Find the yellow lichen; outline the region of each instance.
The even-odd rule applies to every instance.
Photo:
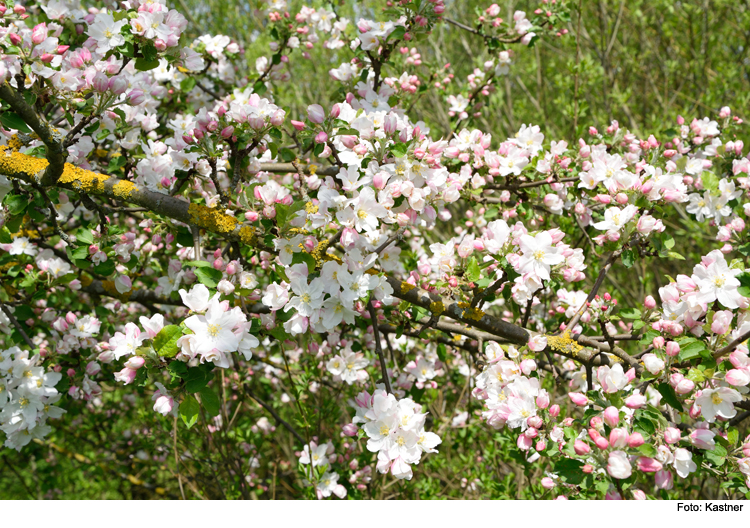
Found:
[[[415,288],[415,286],[410,284],[406,282],[402,282],[401,285],[401,294],[405,294]]]
[[[251,245],[255,242],[256,229],[251,226],[244,226],[239,230],[239,235],[240,239],[244,244]]]
[[[213,232],[222,233],[231,233],[236,227],[238,222],[236,218],[225,213],[218,209],[213,209],[202,205],[194,204],[190,204],[188,210],[192,223],[198,226]]]
[[[463,313],[463,317],[470,320],[479,321],[486,313],[476,308],[468,307]]]
[[[20,153],[6,146],[0,146],[0,174],[11,176],[25,175],[29,177],[34,177],[46,169],[48,165],[47,160]],[[107,175],[98,173],[77,167],[69,163],[65,163],[63,171],[57,183],[72,188],[77,191],[98,194],[102,194],[106,192],[105,182],[111,178]],[[112,193],[117,197],[123,199],[129,198],[133,192],[139,190],[137,186],[131,182],[122,179],[112,187]]]
[[[128,199],[133,192],[139,190],[137,186],[131,182],[126,180],[122,180],[113,186],[113,192],[116,197],[123,199]]]
[[[93,278],[87,273],[82,273],[80,277],[80,279],[82,287],[86,288],[87,287],[93,282]]]
[[[308,171],[310,174],[311,175],[315,175],[317,171],[318,167],[316,165],[312,164],[308,165]]]
[[[546,336],[548,346],[553,350],[562,354],[571,355],[575,357],[584,348],[570,337],[570,331],[566,330],[561,336]]]
[[[9,147],[13,150],[18,150],[22,145],[23,147],[23,142],[19,139],[17,134],[14,134],[8,142],[8,147]]]
[[[439,301],[435,301],[430,304],[430,312],[435,315],[439,315],[445,311],[445,308],[443,303]]]

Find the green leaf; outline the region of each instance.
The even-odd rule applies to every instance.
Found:
[[[211,416],[218,416],[220,411],[221,405],[220,399],[217,395],[212,389],[208,387],[204,387],[200,392],[201,398],[201,402],[203,406],[207,413]]]
[[[144,58],[137,58],[134,65],[136,70],[143,71],[148,71],[157,68],[159,65],[159,60],[148,60]]]
[[[691,341],[686,341],[686,344],[680,343],[681,350],[678,357],[679,361],[686,361],[691,360],[695,358],[700,357],[702,351],[706,350],[705,344],[701,341],[696,340],[692,339]]]
[[[682,411],[683,406],[679,399],[678,399],[674,390],[668,383],[659,383],[656,388],[661,395],[664,401],[665,402],[678,411]]]
[[[116,266],[115,262],[111,259],[110,259],[94,267],[93,271],[103,276],[109,276],[114,273]],[[82,249],[87,249],[86,247]]]
[[[180,82],[180,90],[187,93],[193,90],[196,85],[196,81],[195,77],[189,76],[191,77],[187,77]]]
[[[642,315],[641,310],[634,308],[622,310],[617,314],[624,319],[640,319]]]
[[[83,245],[88,246],[94,244],[94,238],[93,234],[90,229],[80,228],[76,234],[76,241]]]
[[[177,340],[183,335],[182,329],[176,325],[165,325],[154,338],[153,342],[153,346],[158,355],[162,357],[166,357],[170,358],[175,357],[179,350],[179,348],[176,344]]]
[[[292,264],[306,263],[308,268],[308,272],[312,272],[316,268],[316,263],[313,257],[309,254],[304,251],[297,252],[293,255]]]
[[[4,244],[8,244],[12,243],[12,238],[10,233],[7,227],[3,226],[0,230],[0,243]]]
[[[642,453],[644,456],[654,458],[658,453],[656,449],[653,445],[647,443],[638,447],[638,451]]]
[[[644,437],[653,435],[655,433],[656,427],[652,421],[643,415],[642,415],[636,419],[634,423],[634,429],[642,433]]]
[[[407,154],[408,146],[404,143],[396,143],[391,147],[391,151],[394,157],[403,157]]]
[[[184,262],[183,267],[196,267],[200,268],[205,267],[212,267],[211,263],[210,263],[206,261],[197,261],[193,260],[193,261]]]
[[[201,391],[213,377],[213,371],[212,373],[213,365],[211,364],[207,364],[202,366],[190,368],[185,376],[183,376],[186,381],[186,385],[185,388],[187,392],[193,393]]]
[[[704,188],[710,191],[714,191],[718,189],[719,182],[719,178],[713,172],[709,171],[704,171],[701,175],[701,179]]]
[[[23,214],[27,207],[29,203],[29,198],[24,195],[8,195],[5,199],[5,203],[8,208],[8,212],[12,215],[19,215]]]
[[[735,277],[740,281],[740,286],[738,289],[739,294],[745,297],[750,297],[750,273],[744,272]]]
[[[181,361],[173,361],[169,363],[167,368],[173,375],[180,378],[185,377],[188,371],[187,364]]]
[[[179,407],[179,414],[188,429],[192,427],[197,422],[199,410],[199,405],[196,399],[192,396],[188,394]]]
[[[401,40],[404,36],[406,32],[406,28],[403,26],[398,26],[387,36],[386,41],[395,40],[393,41]]]
[[[556,462],[554,466],[554,473],[557,473],[561,479],[569,484],[579,484],[584,478],[586,476],[581,469],[583,467],[584,463],[578,460],[568,458],[564,458]]]
[[[14,129],[24,133],[28,134],[32,131],[22,118],[13,112],[7,111],[3,111],[0,115],[0,120],[5,128]]]
[[[194,272],[198,281],[210,288],[215,288],[220,280],[221,280],[223,275],[222,272],[211,267],[200,267],[196,268]]]
[[[738,429],[734,428],[730,428],[727,432],[727,440],[731,446],[732,446],[736,445],[739,438],[739,434]]]
[[[477,281],[480,277],[480,271],[476,257],[471,257],[468,262],[465,270],[464,277],[468,282],[473,282]]]
[[[721,445],[717,444],[712,451],[705,451],[704,457],[715,466],[719,467],[723,465],[725,461],[725,457],[727,456],[727,450]]]
[[[283,228],[289,220],[291,220],[297,212],[305,207],[305,202],[299,199],[288,206],[279,203],[275,204],[276,214],[276,222],[278,226]]]
[[[635,254],[633,250],[627,249],[622,252],[622,261],[624,265],[628,268],[633,267],[635,260]]]
[[[296,155],[291,149],[285,148],[281,148],[279,151],[279,156],[283,162],[290,162],[296,159]]]

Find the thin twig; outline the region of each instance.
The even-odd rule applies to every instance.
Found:
[[[255,394],[246,387],[244,392],[254,400],[262,407],[271,414],[276,421],[281,425],[291,432],[300,443],[304,444],[306,443],[304,439],[290,424],[280,417],[278,413],[269,405],[254,395]]]
[[[380,333],[378,327],[378,323],[376,311],[372,304],[371,299],[368,303],[367,307],[371,317],[371,320],[375,341],[376,352],[379,359],[381,370],[387,393],[392,394],[392,389],[380,341]]]

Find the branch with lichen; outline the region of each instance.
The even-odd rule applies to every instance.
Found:
[[[103,196],[143,207],[155,213],[189,225],[194,225],[233,240],[237,240],[247,244],[252,244],[255,237],[255,230],[252,226],[244,225],[236,218],[219,209],[191,203],[167,195],[142,188],[129,181],[79,168],[69,163],[65,163],[61,176],[57,179],[56,186],[92,196]],[[46,169],[49,165],[48,161],[17,152],[5,146],[0,146],[0,174],[30,183],[35,183],[35,175]]]
[[[58,132],[45,122],[41,118],[22,96],[5,81],[0,86],[0,98],[7,103],[10,107],[36,134],[46,147],[46,156],[48,164],[32,175],[31,183],[47,186],[53,185],[63,173],[67,154],[63,146],[62,138]]]

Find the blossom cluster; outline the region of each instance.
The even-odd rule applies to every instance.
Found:
[[[437,434],[425,431],[425,424],[427,413],[422,413],[422,406],[416,403],[410,398],[397,399],[394,395],[386,392],[381,384],[372,394],[364,391],[357,395],[353,403],[357,413],[352,422],[363,424],[362,429],[368,438],[367,449],[377,455],[377,470],[384,474],[390,472],[395,478],[411,480],[413,474],[411,464],[418,464],[423,453],[437,453],[435,447],[442,442]]]
[[[43,365],[41,355],[30,356],[29,352],[16,347],[0,351],[0,429],[6,434],[5,447],[19,450],[34,439],[41,440],[52,431],[46,420],[60,418],[67,411],[55,405],[62,396],[55,387],[62,378],[62,374],[54,371],[47,371]]]

